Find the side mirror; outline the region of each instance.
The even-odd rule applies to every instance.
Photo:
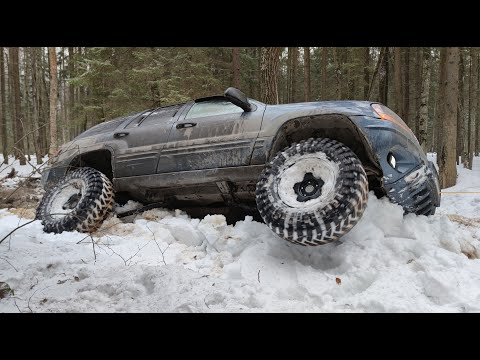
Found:
[[[249,112],[253,109],[247,98],[245,94],[239,90],[233,87],[229,87],[224,93],[224,95],[229,101],[243,109],[245,112]]]

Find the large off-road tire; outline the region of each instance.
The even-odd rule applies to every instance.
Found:
[[[360,219],[367,205],[368,193],[368,181],[360,160],[348,147],[338,141],[325,138],[311,139],[294,144],[280,152],[268,163],[260,176],[256,189],[257,207],[264,221],[275,233],[284,239],[297,244],[312,246],[326,244],[338,239],[349,231]]]
[[[104,219],[106,215],[112,208],[114,201],[114,195],[112,183],[104,174],[97,170],[92,168],[85,167],[73,171],[69,173],[54,186],[47,190],[37,209],[36,218],[42,221],[45,232],[61,233],[64,231],[71,231],[76,230],[80,232],[90,232],[95,230],[101,223]]]

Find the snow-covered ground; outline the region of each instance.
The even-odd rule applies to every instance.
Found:
[[[0,281],[9,285],[15,292],[0,300],[0,312],[297,312],[478,312],[480,306],[480,194],[445,194],[436,215],[428,217],[411,215],[403,216],[401,207],[376,198],[371,192],[368,207],[360,222],[340,242],[313,248],[300,247],[279,239],[263,224],[253,221],[250,217],[229,226],[222,215],[211,215],[202,220],[190,218],[182,212],[157,209],[145,212],[129,223],[111,217],[92,238],[76,232],[56,235],[43,233],[40,222],[36,221],[20,229],[0,245]],[[480,158],[475,158],[473,172],[459,167],[458,184],[444,192],[480,192]],[[0,238],[29,219],[21,219],[6,209],[0,209]],[[131,201],[126,207],[136,207]]]
[[[27,162],[27,164],[21,167],[18,160],[15,160],[13,156],[9,157],[8,165],[3,163],[4,158],[3,155],[0,155],[0,186],[7,188],[15,188],[21,180],[23,180],[28,177],[39,178],[41,177],[40,171],[45,167],[48,160],[48,156],[44,156],[42,163],[38,164],[35,156],[31,156],[31,160]],[[14,176],[12,177],[8,176],[14,168]]]

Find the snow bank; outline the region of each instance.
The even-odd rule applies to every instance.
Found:
[[[367,209],[359,223],[340,241],[327,245],[311,248],[294,245],[278,238],[266,226],[247,217],[233,226],[227,225],[223,215],[210,215],[201,220],[191,218],[181,211],[158,209],[150,210],[126,223],[114,217],[105,222],[93,239],[81,233],[45,234],[39,220],[21,229],[0,245],[0,281],[8,283],[16,295],[0,300],[0,312],[302,312],[480,312],[480,229],[474,217],[468,217],[464,212],[473,213],[476,203],[444,196],[439,214],[431,217],[409,215],[403,216],[401,207],[390,203],[385,199],[379,200],[370,192]],[[25,221],[5,210],[0,210],[0,238]],[[461,169],[458,188],[480,191],[480,183],[474,172]],[[121,210],[134,209],[139,205],[131,202]],[[477,157],[475,170],[480,167]]]

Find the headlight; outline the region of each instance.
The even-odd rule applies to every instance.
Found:
[[[395,169],[396,167],[396,159],[392,153],[389,153],[387,157],[387,161],[390,165],[391,167]]]

